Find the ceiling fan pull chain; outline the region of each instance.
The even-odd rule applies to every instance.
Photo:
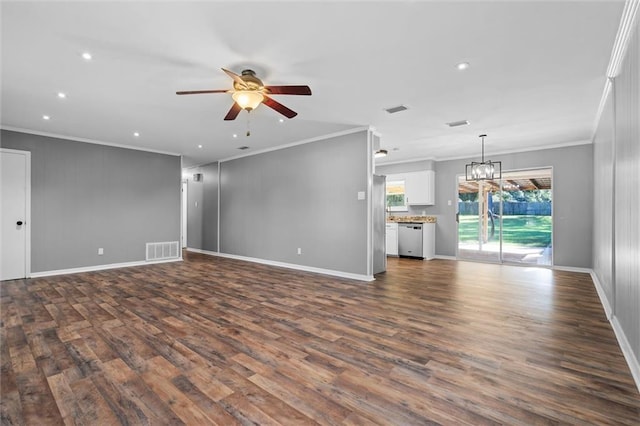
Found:
[[[249,137],[251,133],[250,132],[250,110],[248,110],[247,113],[247,129],[246,136]]]

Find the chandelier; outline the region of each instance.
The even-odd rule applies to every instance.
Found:
[[[491,162],[493,161],[485,161],[484,156],[484,139],[487,135],[483,134],[478,136],[482,139],[482,151],[481,162],[471,162],[470,164],[466,164],[465,173],[467,181],[477,181],[486,180],[501,179],[501,161]]]

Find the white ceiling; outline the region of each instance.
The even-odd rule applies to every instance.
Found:
[[[182,154],[186,165],[202,164],[240,154],[237,148],[246,144],[254,151],[368,125],[377,129],[390,155],[377,163],[429,158],[438,159],[480,156],[479,133],[487,133],[486,154],[589,142],[605,80],[605,74],[623,7],[624,1],[495,1],[277,2],[8,2],[2,2],[2,127]],[[266,84],[309,84],[313,96],[273,96],[300,115],[281,124],[279,114],[263,105],[250,114],[251,137],[246,137],[247,113],[243,111],[235,122],[222,121],[232,102],[228,94],[176,96],[176,90],[231,89],[231,81],[219,68],[224,67],[239,73],[245,68],[254,69]],[[410,109],[390,116],[383,109],[402,104]],[[443,123],[469,119],[469,126],[450,128]],[[94,60],[87,62],[80,58],[83,51],[91,51]],[[464,61],[471,65],[467,71],[458,71],[455,65]],[[59,90],[67,94],[66,100],[57,98]]]

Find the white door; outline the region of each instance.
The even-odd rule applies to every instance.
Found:
[[[181,213],[182,221],[182,242],[181,247],[186,249],[187,245],[187,233],[188,227],[187,229],[188,202],[187,198],[188,190],[188,185],[187,181],[182,181],[182,188],[181,192],[182,198],[182,215]]]
[[[0,272],[0,280],[6,280],[24,278],[30,273],[29,255],[30,219],[29,215],[30,207],[30,152],[2,149],[0,155],[1,193],[0,191],[1,207],[0,219],[1,223]]]

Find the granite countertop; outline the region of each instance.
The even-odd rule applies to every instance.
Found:
[[[416,223],[436,223],[436,216],[388,216],[386,220],[387,222],[391,222]]]

